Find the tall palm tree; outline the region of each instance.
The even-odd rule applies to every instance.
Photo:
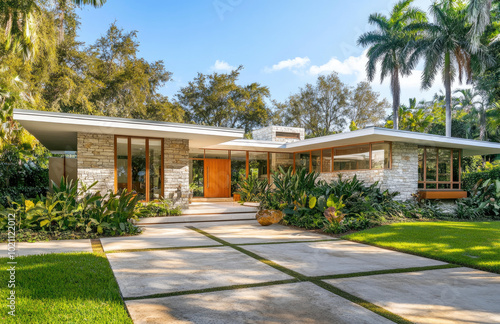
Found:
[[[479,46],[480,42],[480,38],[486,28],[490,23],[490,12],[492,5],[492,0],[470,0],[467,9],[467,16],[468,20],[472,27],[469,34],[471,41],[471,48],[474,53]]]
[[[471,49],[471,40],[467,36],[471,29],[471,25],[467,22],[467,7],[461,2],[450,0],[445,0],[440,3],[433,3],[429,9],[434,19],[433,23],[426,22],[410,25],[407,30],[425,30],[424,37],[414,42],[414,51],[411,56],[410,64],[414,64],[422,54],[425,58],[425,63],[422,78],[422,89],[430,88],[438,72],[442,72],[445,89],[446,123],[446,136],[451,136],[451,103],[452,97],[451,86],[457,75],[460,84],[465,77],[469,84],[472,80],[473,69],[481,70],[486,64],[490,64],[494,61],[488,54],[487,48],[480,44],[474,54]]]
[[[18,51],[22,53],[25,60],[29,60],[35,57],[37,37],[37,16],[41,12],[35,0],[4,0],[0,2],[0,27],[4,29],[5,37],[5,42],[4,46],[6,50],[14,51]]]
[[[461,89],[455,91],[455,94],[461,94],[461,96],[454,98],[456,102],[452,105],[454,109],[462,110],[467,115],[463,118],[467,121],[467,134],[466,138],[473,138],[473,129],[480,123],[480,139],[484,140],[486,129],[486,121],[484,107],[483,103],[479,100],[480,96],[478,93],[470,89]]]
[[[58,42],[61,43],[64,39],[64,25],[65,15],[68,8],[68,3],[70,2],[78,6],[89,5],[93,6],[94,8],[98,8],[105,4],[107,0],[57,0],[57,8],[59,12],[59,29]]]
[[[393,101],[392,105],[393,115],[393,128],[398,129],[399,120],[398,117],[398,111],[400,104],[400,83],[399,78],[411,73],[411,69],[407,68],[409,56],[407,51],[409,41],[417,35],[417,31],[409,32],[404,28],[413,23],[421,23],[426,21],[425,13],[411,6],[412,0],[403,0],[396,4],[390,14],[389,17],[376,13],[369,16],[369,23],[376,26],[377,30],[368,32],[360,36],[357,43],[362,46],[371,46],[367,52],[368,62],[366,68],[367,74],[369,81],[373,81],[376,73],[377,66],[380,62],[381,73],[380,71],[381,84],[385,77],[390,75],[391,82],[390,82]]]

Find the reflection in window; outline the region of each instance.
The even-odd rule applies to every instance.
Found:
[[[311,154],[311,160],[312,168],[311,172],[321,172],[321,150],[316,150],[318,151],[312,151]]]
[[[332,149],[324,149],[323,152],[322,168],[322,172],[331,172],[332,170]]]
[[[267,165],[268,161],[268,153],[266,152],[249,152],[249,175],[255,176],[259,178],[260,179],[267,179],[268,175],[268,171],[267,173],[268,167]]]
[[[231,189],[233,193],[237,191],[237,183],[242,179],[246,178],[246,151],[231,151]]]
[[[190,189],[193,190],[193,197],[204,197],[204,160],[190,160]]]
[[[438,154],[438,181],[451,181],[451,150],[449,149],[439,149]]]
[[[460,163],[461,153],[459,149],[454,149],[427,147],[418,147],[418,189],[461,189],[460,178]]]
[[[427,148],[426,151],[426,181],[436,181],[437,179],[437,149],[433,148]]]
[[[334,171],[351,170],[370,169],[369,156],[369,145],[359,145],[357,146],[353,146],[341,148],[334,148]]]
[[[161,147],[162,141],[159,139],[149,139],[149,187],[150,185],[149,193],[150,191],[149,198],[150,200],[159,199],[161,198],[162,188],[162,164]]]
[[[295,171],[297,171],[302,168],[303,168],[309,171],[310,167],[310,152],[303,152],[301,153],[295,153]]]
[[[229,151],[225,150],[205,150],[205,158],[210,159],[228,159],[229,157]]]
[[[371,144],[371,150],[372,150],[371,154],[372,158],[371,167],[373,169],[378,169],[389,168],[390,166],[390,144],[388,143],[373,143],[375,144]]]
[[[293,153],[270,153],[270,165],[271,171],[278,171],[280,166],[284,171],[284,172],[288,172],[288,170],[292,168],[293,170]]]
[[[119,193],[124,189],[128,189],[128,138],[117,138],[116,147],[117,163],[116,167],[117,181],[117,187]]]
[[[144,200],[146,197],[146,161],[145,138],[132,138],[131,141],[132,168],[132,190],[135,191],[140,198],[140,200]]]

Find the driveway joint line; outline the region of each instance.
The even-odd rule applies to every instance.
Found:
[[[346,299],[358,305],[379,315],[396,323],[403,324],[413,323],[412,322],[392,312],[356,296],[350,294],[332,285],[322,281],[321,280],[308,277],[293,270],[287,268],[275,262],[262,257],[241,247],[228,242],[193,226],[186,226],[186,227],[222,244],[232,248],[251,257],[272,267],[284,273],[293,277],[299,281],[306,282],[304,281],[310,282],[321,288],[326,290],[336,295]]]

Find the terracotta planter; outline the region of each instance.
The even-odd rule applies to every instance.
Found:
[[[236,202],[241,201],[241,195],[236,193],[234,193],[233,196],[233,200]]]

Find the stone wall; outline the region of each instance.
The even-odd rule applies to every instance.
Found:
[[[92,192],[100,191],[104,194],[109,190],[114,190],[114,136],[105,134],[78,133],[77,138],[77,178],[90,187],[93,182],[98,181],[97,185],[92,188]]]
[[[305,136],[305,129],[303,128],[295,127],[277,126],[269,126],[264,128],[252,131],[252,136],[254,140],[262,140],[280,142],[295,142],[299,141],[299,139],[287,138],[280,138],[276,137],[276,133],[279,132],[292,133],[299,134],[300,140],[304,140]]]
[[[337,179],[339,172],[343,177],[352,178],[355,174],[358,179],[362,180],[369,184],[374,184],[377,180],[383,190],[387,189],[391,192],[397,191],[401,194],[395,198],[399,200],[406,200],[412,198],[412,194],[417,193],[418,189],[418,154],[417,145],[413,144],[401,143],[393,142],[392,147],[392,169],[365,170],[347,171],[328,173],[321,173],[320,179],[328,181]]]
[[[164,190],[165,198],[171,199],[175,206],[186,207],[188,206],[189,188],[189,141],[184,139],[164,139]]]

